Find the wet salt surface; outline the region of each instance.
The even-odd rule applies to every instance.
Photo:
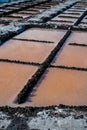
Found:
[[[19,35],[18,35],[14,38],[27,39],[39,40],[44,41],[51,41],[57,43],[59,42],[62,37],[63,37],[66,32],[66,31],[57,30],[45,29],[31,28],[33,29],[30,29],[24,32]]]
[[[5,63],[1,62],[0,65],[0,85],[1,83],[0,88],[0,106],[9,105],[9,103],[13,102],[17,95],[24,86],[28,80],[33,75],[37,68],[38,67],[31,66],[21,65],[13,64]]]
[[[48,69],[40,81],[36,86],[36,87],[33,91],[31,97],[28,99],[27,104],[30,106],[44,106],[57,105],[61,104],[70,105],[87,105],[87,86],[87,73],[85,72],[73,71],[69,70],[55,69]]]
[[[53,50],[56,45],[57,44],[47,44],[35,42],[23,41],[19,40],[21,41],[17,40],[10,40],[8,41],[0,47],[0,58],[3,59],[17,60],[29,62],[40,62],[40,63],[44,61],[47,56],[48,56],[51,51],[52,50]]]

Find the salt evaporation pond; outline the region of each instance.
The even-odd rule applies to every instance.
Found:
[[[83,32],[85,33],[81,32],[73,32],[66,42],[66,46],[60,51],[61,52],[57,54],[52,63],[54,65],[59,65],[71,67],[78,67],[76,68],[80,67],[83,68],[87,68],[87,62],[86,57],[87,51],[87,47],[80,46],[80,45],[85,44],[86,46],[87,42],[87,38],[86,37],[87,33]],[[77,43],[78,45],[78,46],[70,45],[68,45],[72,43],[74,44]]]
[[[87,47],[72,46],[67,46],[60,52],[61,53],[57,55],[53,61],[53,63],[51,64],[55,65],[59,65],[71,67],[76,67],[87,68],[87,62],[86,58],[87,52]]]
[[[44,74],[42,78],[36,86],[36,87],[29,98],[27,102],[28,105],[31,106],[44,106],[57,105],[61,104],[70,105],[77,105],[75,106],[82,105],[87,105],[87,76],[87,72],[75,71],[71,70],[67,70],[52,68],[54,69],[50,68],[52,69],[48,69],[45,74]]]
[[[18,93],[22,90],[24,86],[27,82],[30,77],[31,79],[31,77],[35,72],[37,69],[37,67],[26,65],[19,65],[15,64],[7,63],[0,62],[0,106],[3,106],[8,105],[14,101]]]
[[[57,30],[47,29],[43,29],[34,28],[27,30],[14,38],[27,39],[39,40],[44,41],[49,41],[53,42],[58,43],[59,40],[63,37],[66,32],[66,31]]]
[[[0,47],[0,58],[3,59],[17,60],[21,61],[32,62],[38,62],[40,63],[44,61],[45,59],[53,49],[54,48],[56,44],[45,44],[45,45],[42,43],[34,42],[36,43],[32,42],[19,40],[10,40],[8,41],[3,45]]]

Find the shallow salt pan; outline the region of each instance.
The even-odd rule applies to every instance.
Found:
[[[87,52],[87,47],[81,46],[81,44],[85,44],[86,46],[87,42],[87,38],[86,37],[87,33],[83,32],[73,32],[69,38],[68,38],[66,42],[66,46],[62,49],[61,49],[60,53],[57,54],[54,59],[52,63],[54,65],[60,65],[72,67],[76,67],[87,68],[87,62],[86,58]],[[74,43],[72,44],[76,43],[80,46],[68,45],[70,44]]]
[[[0,59],[5,59],[16,60],[30,62],[38,62],[40,63],[44,61],[45,59],[54,48],[56,45],[57,44],[46,44],[38,42],[33,42],[18,40],[10,40],[8,41],[0,47]]]
[[[56,69],[48,69],[40,81],[36,86],[36,87],[32,93],[31,97],[28,99],[27,104],[31,106],[42,106],[57,105],[61,104],[70,105],[87,105],[87,86],[87,72],[74,71],[68,70],[58,69],[54,68]]]
[[[34,28],[30,29],[26,31],[15,37],[16,38],[18,38],[23,39],[21,38],[28,39],[38,40],[51,41],[57,43],[59,42],[57,41],[61,41],[60,40],[64,35],[66,32],[66,31],[55,30],[47,29],[43,29]]]
[[[7,20],[16,21],[21,20],[21,18],[17,18],[13,17],[15,18],[11,17],[2,17],[4,18],[0,18],[0,20]]]
[[[71,22],[73,23],[66,21],[67,22],[63,22],[52,20],[54,21],[49,21],[48,23],[60,25],[73,25],[75,23]]]
[[[73,32],[71,35],[70,39],[69,37],[69,42],[67,43],[73,43],[71,42],[75,43],[73,42],[77,43],[81,44],[79,43],[83,44],[87,44],[87,32]]]
[[[86,58],[87,52],[87,47],[72,46],[67,46],[62,50],[61,50],[60,54],[57,54],[52,63],[54,65],[59,65],[75,67],[87,68],[87,62]]]
[[[58,20],[67,21],[65,22],[69,21],[74,22],[78,19],[74,18],[67,18],[63,17],[65,18],[61,17],[63,18],[56,16],[58,17],[56,17],[51,20],[55,20],[53,21]]]
[[[26,14],[24,14],[20,13],[22,14],[18,13],[14,13],[10,15],[15,16],[17,16],[25,18],[30,16],[32,15]]]
[[[37,67],[25,65],[21,65],[5,63],[1,62],[0,65],[0,106],[3,106],[8,105],[13,102],[17,95],[27,82],[30,77],[31,79],[31,77],[35,72],[37,69]]]

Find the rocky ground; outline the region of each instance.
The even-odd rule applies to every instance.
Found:
[[[0,109],[0,130],[87,130],[87,108],[86,106],[80,107],[73,107],[61,105],[59,106],[54,106],[43,108],[45,107],[35,108],[30,107],[20,108],[2,107]]]

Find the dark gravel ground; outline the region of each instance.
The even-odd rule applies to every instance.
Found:
[[[15,108],[7,107],[9,106],[4,107],[0,107],[0,130],[87,130],[87,107],[85,106],[77,106],[79,107],[70,106],[58,105],[60,106],[43,107],[29,107],[21,108],[19,107]]]

